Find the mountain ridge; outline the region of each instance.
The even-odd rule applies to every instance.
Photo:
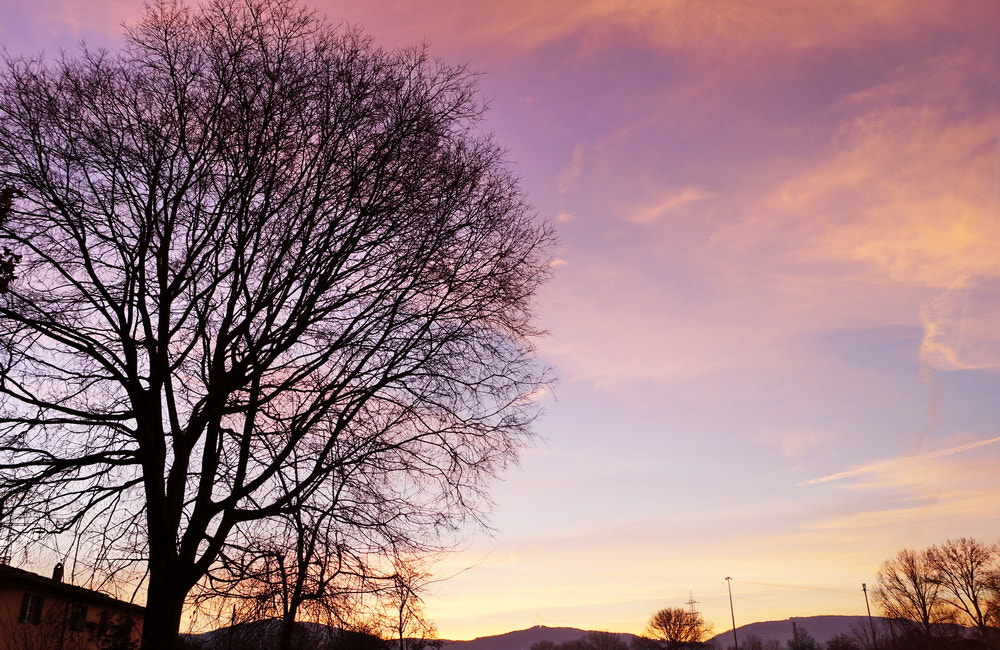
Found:
[[[777,641],[782,644],[793,636],[793,624],[809,633],[818,643],[823,644],[839,634],[851,635],[856,630],[868,625],[870,619],[864,615],[818,615],[806,617],[792,617],[780,620],[755,622],[739,626],[736,630],[737,639],[745,639],[753,635],[764,641]],[[732,639],[732,629],[719,633],[709,639],[722,648]],[[870,620],[877,626],[890,620],[874,615]]]
[[[408,639],[407,647],[440,648],[444,650],[530,650],[536,643],[545,642],[560,644],[578,640],[591,633],[607,633],[606,631],[536,625],[532,627],[500,634],[483,636],[470,640],[426,640]],[[853,635],[855,631],[868,629],[868,616],[819,615],[745,624],[736,629],[736,637],[742,643],[753,637],[782,644],[792,637],[794,626],[807,632],[822,645],[838,634]],[[276,640],[280,623],[277,619],[242,624],[229,628],[222,628],[205,633],[184,635],[188,647],[215,650],[232,647],[235,641],[237,647],[270,647]],[[368,634],[353,632],[315,623],[296,623],[296,636],[317,649],[323,647],[336,647],[342,650],[391,650],[399,646],[392,640],[384,641]],[[725,650],[733,645],[733,630],[725,630],[708,639],[719,650]],[[611,632],[631,646],[636,634]],[[889,619],[872,616],[872,622],[880,626]]]
[[[557,644],[576,640],[585,635],[595,631],[568,627],[552,627],[536,625],[532,627],[500,634],[483,636],[470,640],[442,640],[444,647],[453,650],[511,650],[522,647],[526,650],[530,650],[532,644],[542,641],[549,641]],[[626,633],[613,633],[631,638],[636,635]]]
[[[818,643],[825,643],[838,634],[851,634],[860,626],[868,625],[868,616],[826,615],[791,617],[786,619],[749,623],[736,628],[737,639],[744,639],[755,636],[765,641],[774,640],[782,644],[793,636],[793,624],[808,632]],[[442,640],[442,648],[448,650],[530,650],[532,645],[541,641],[560,643],[576,640],[589,633],[601,631],[566,627],[550,627],[537,625],[533,627],[501,634],[485,636],[470,640]],[[722,650],[731,642],[733,631],[729,629],[710,638]],[[881,617],[871,617],[876,626],[887,620]],[[630,640],[638,636],[630,633],[616,633]]]

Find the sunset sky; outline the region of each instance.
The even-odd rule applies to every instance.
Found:
[[[540,437],[494,491],[493,533],[471,532],[460,551],[441,563],[427,606],[442,638],[470,638],[541,625],[641,633],[653,611],[693,599],[718,632],[730,627],[726,576],[731,576],[736,624],[808,615],[865,613],[861,583],[873,584],[878,564],[903,547],[923,547],[955,536],[1000,539],[1000,2],[993,0],[381,0],[315,0],[330,22],[358,24],[386,48],[425,43],[432,55],[482,71],[481,89],[493,102],[484,124],[504,146],[538,215],[556,224],[561,242],[555,276],[538,298],[540,321],[551,332],[538,347],[560,378],[537,429]],[[0,41],[12,55],[75,49],[77,41],[116,48],[123,23],[141,12],[138,0],[1,0]]]

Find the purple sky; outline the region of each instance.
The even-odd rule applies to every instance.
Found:
[[[692,594],[719,632],[730,622],[725,576],[731,576],[737,624],[813,614],[863,614],[862,582],[873,583],[878,564],[900,549],[967,535],[994,542],[1000,535],[1000,119],[1000,4],[992,0],[761,1],[644,0],[316,0],[331,22],[356,22],[387,47],[426,43],[433,55],[483,71],[482,91],[494,100],[486,123],[505,147],[540,215],[557,223],[562,243],[556,276],[539,298],[539,313],[550,334],[539,346],[562,379],[538,428],[541,439],[496,489],[495,535],[473,534],[462,551],[441,564],[440,575],[460,575],[435,586],[427,607],[444,638],[469,638],[542,624],[639,633],[655,609],[682,605]],[[73,49],[79,40],[115,47],[122,22],[136,18],[140,3],[127,0],[5,2],[0,40],[12,54]]]

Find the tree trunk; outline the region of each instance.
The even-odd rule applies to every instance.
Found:
[[[293,607],[287,612],[283,614],[279,634],[278,650],[291,650],[296,619],[297,609]]]
[[[282,617],[279,638],[278,650],[291,650],[298,609],[304,600],[303,596],[304,588],[303,582],[305,577],[306,563],[302,561],[301,534],[298,540],[297,556],[299,560],[297,565],[294,584]]]
[[[182,612],[185,600],[186,592],[177,577],[169,574],[163,575],[151,569],[142,637],[141,650],[176,650]]]

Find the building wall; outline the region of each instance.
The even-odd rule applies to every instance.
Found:
[[[9,582],[0,574],[0,650],[99,650],[110,647],[97,642],[102,639],[109,641],[116,638],[119,642],[109,646],[117,650],[131,650],[138,647],[141,631],[141,616],[137,616],[136,609],[125,604],[124,608],[115,607],[116,601],[96,592],[94,601],[87,599],[81,588],[64,589],[57,581],[49,581],[51,585]],[[44,598],[40,612],[30,620],[21,620],[25,593]]]

